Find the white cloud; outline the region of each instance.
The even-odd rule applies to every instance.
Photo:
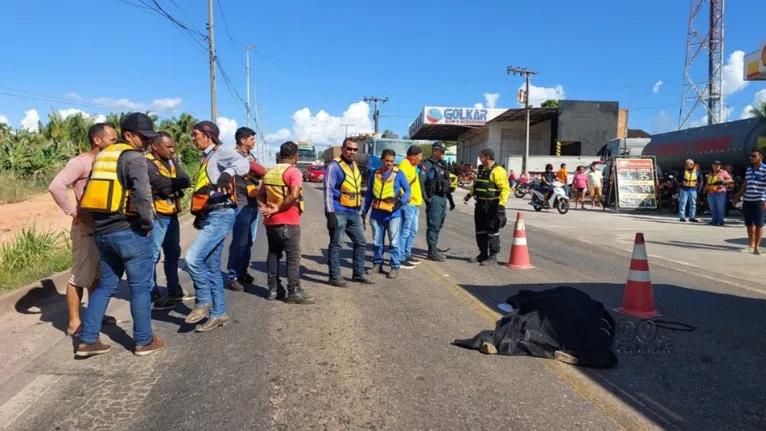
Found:
[[[25,115],[20,124],[20,129],[25,130],[32,132],[36,132],[39,131],[39,127],[40,117],[38,113],[34,108],[29,110],[25,111]]]
[[[476,109],[483,109],[484,107],[482,103],[475,103],[473,107]]]
[[[491,109],[496,107],[497,106],[497,102],[501,94],[497,93],[486,93],[485,91],[484,95],[486,103],[486,107]]]
[[[143,111],[148,110],[157,113],[169,113],[175,111],[182,104],[183,100],[179,97],[171,98],[156,99],[149,104],[134,102],[127,98],[115,99],[101,97],[93,100],[94,103],[107,106],[111,108],[127,111]]]
[[[71,92],[66,94],[66,97],[76,101],[80,101],[84,100],[83,97],[78,94],[74,92]]]
[[[762,89],[755,94],[752,104],[747,105],[743,110],[740,119],[744,119],[756,117],[752,112],[755,106],[759,106],[763,103],[766,103],[766,89]]]
[[[10,125],[9,121],[7,117],[3,115],[0,115],[0,124],[3,124]]]
[[[102,114],[90,114],[86,112],[79,109],[73,108],[67,108],[69,109],[57,110],[58,114],[63,118],[61,119],[66,119],[77,114],[81,114],[84,118],[90,118],[92,121],[97,123],[104,122],[107,118]]]
[[[558,85],[554,87],[538,87],[530,84],[529,95],[529,102],[531,106],[539,106],[547,100],[560,100],[565,98],[565,93],[562,85]],[[520,90],[526,88],[523,83],[519,88]],[[521,102],[519,105],[524,106]]]
[[[691,120],[687,122],[684,128],[693,128],[707,126],[708,122],[707,112],[702,108],[703,115],[699,119],[695,120]],[[723,123],[729,120],[732,112],[734,111],[734,108],[730,106],[723,108],[722,116],[723,118]]]
[[[660,111],[652,120],[653,125],[652,134],[665,133],[674,130],[674,125],[672,120],[669,114],[664,111]]]
[[[730,55],[727,63],[722,68],[722,92],[724,96],[727,96],[742,90],[747,86],[749,82],[744,80],[744,58],[745,54],[742,50],[737,50]]]
[[[266,144],[279,143],[287,140],[302,141],[309,141],[316,145],[339,145],[347,133],[344,124],[348,126],[348,134],[353,135],[373,132],[373,126],[369,114],[370,109],[368,104],[363,101],[359,101],[350,105],[342,116],[333,116],[321,109],[316,115],[312,115],[309,108],[304,108],[297,111],[292,115],[292,129],[284,128],[275,133],[265,135]]]
[[[654,94],[658,94],[660,90],[660,87],[665,83],[661,80],[658,80],[654,85],[652,90]]]
[[[236,145],[234,136],[237,129],[238,128],[236,120],[223,117],[217,117],[216,122],[219,128],[220,132],[219,137],[224,144]]]

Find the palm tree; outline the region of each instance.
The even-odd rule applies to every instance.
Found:
[[[67,132],[68,141],[78,154],[88,151],[90,148],[90,144],[88,140],[88,133],[89,129],[95,122],[89,117],[85,117],[80,112],[67,118],[64,123],[64,126]]]
[[[760,106],[751,108],[751,113],[755,116],[759,118],[766,119],[766,101],[760,102]]]

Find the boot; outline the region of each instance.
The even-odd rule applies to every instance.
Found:
[[[480,255],[473,257],[469,259],[469,263],[481,263],[488,259],[487,258],[487,257],[481,254]]]
[[[378,273],[383,273],[383,270],[382,265],[378,264],[374,264],[372,267],[372,268],[366,270],[366,272],[368,275],[372,275]]]
[[[288,293],[284,303],[293,304],[313,304],[316,302],[315,298],[310,296],[299,286],[292,288],[288,288]]]
[[[481,266],[486,266],[497,265],[497,256],[498,255],[494,254],[486,258],[486,259],[480,262]]]
[[[428,259],[433,261],[442,262],[446,260],[446,257],[440,253],[436,247],[432,247],[434,248],[429,248],[428,255]]]
[[[272,300],[284,300],[287,296],[285,289],[280,281],[276,287],[269,287],[269,293],[266,299],[271,301]]]

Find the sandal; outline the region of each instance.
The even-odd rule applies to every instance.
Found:
[[[69,336],[74,337],[79,337],[81,334],[83,330],[83,326],[82,323],[73,331],[72,332],[69,328],[66,330],[66,334]]]
[[[76,330],[72,331],[69,329],[66,330],[66,335],[74,337],[79,337],[83,330],[83,324],[81,323]],[[116,325],[120,322],[117,319],[111,316],[105,316],[102,320],[102,324],[109,325]]]

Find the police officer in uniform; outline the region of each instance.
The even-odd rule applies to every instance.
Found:
[[[473,263],[479,262],[483,266],[494,265],[497,261],[497,256],[500,249],[500,234],[499,230],[505,226],[507,221],[505,207],[507,200],[510,195],[510,187],[505,169],[494,161],[494,151],[488,148],[480,151],[479,157],[481,164],[473,188],[464,199],[465,204],[473,197],[477,200],[474,213],[475,233],[477,244],[479,248],[479,255],[469,260]]]
[[[455,206],[451,193],[451,182],[448,168],[443,160],[446,150],[441,141],[435,141],[432,145],[432,158],[424,162],[426,177],[424,199],[426,203],[428,259],[435,261],[445,261],[446,258],[437,247],[440,231],[443,226],[446,215],[447,201],[450,206],[450,211],[454,210]]]

